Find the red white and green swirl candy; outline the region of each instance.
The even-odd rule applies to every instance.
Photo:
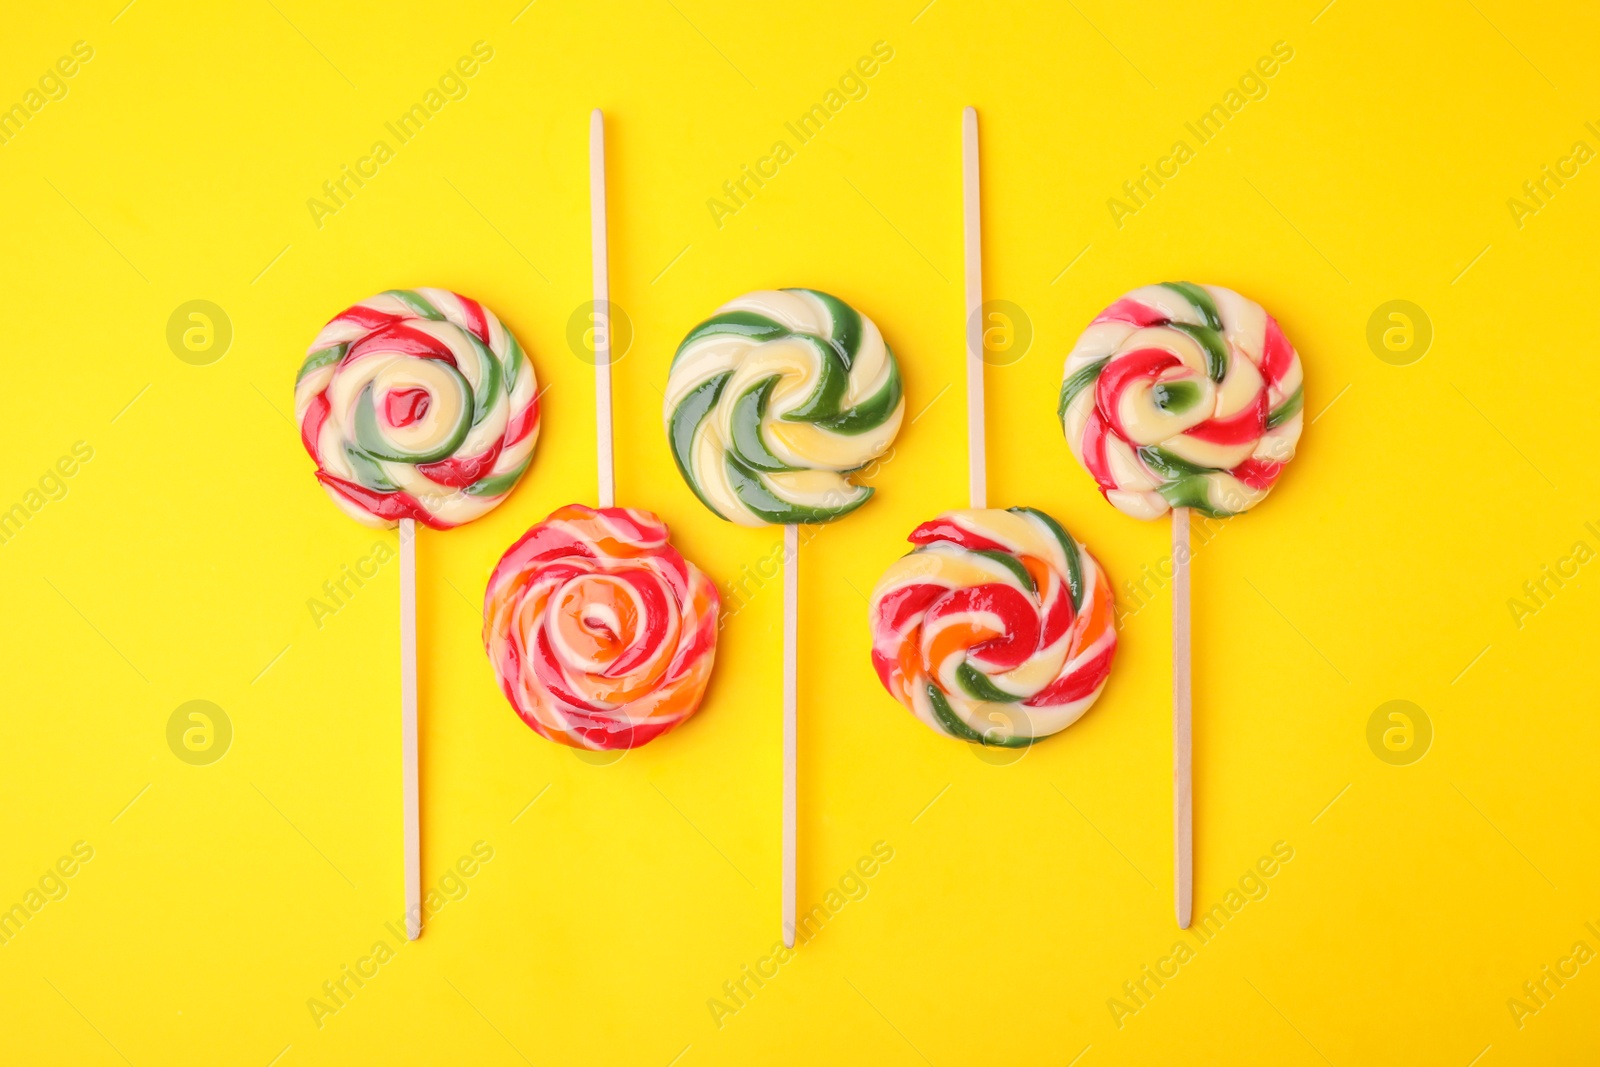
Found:
[[[339,508],[368,526],[387,527],[408,518],[442,530],[475,519],[496,506],[512,489],[530,462],[540,423],[535,373],[524,351],[491,310],[472,300],[440,288],[385,291],[344,311],[326,325],[311,346],[296,380],[295,407],[303,444],[317,464],[317,477]]]
[[[699,707],[712,671],[721,598],[708,577],[669,545],[667,525],[649,511],[613,507],[598,509],[576,504],[563,507],[533,527],[505,553],[492,574],[485,594],[483,642],[503,692],[525,723],[546,739],[590,750],[626,749],[641,746],[692,716]]]
[[[908,538],[917,548],[891,565],[872,591],[869,607],[873,664],[885,688],[920,720],[941,733],[980,744],[1020,747],[1066,728],[1089,710],[1106,683],[1117,645],[1112,590],[1100,564],[1053,518],[1032,508],[954,510],[918,527]]]
[[[873,322],[836,297],[814,290],[755,291],[727,304],[688,333],[674,356],[665,396],[664,415],[670,446],[681,474],[706,506],[723,518],[746,526],[830,522],[854,510],[872,496],[873,488],[853,484],[849,476],[888,451],[903,419],[904,401],[897,362]]]
[[[1293,454],[1302,428],[1302,371],[1299,357],[1274,318],[1258,304],[1226,288],[1166,282],[1134,290],[1103,311],[1084,332],[1067,358],[1058,411],[1069,446],[1110,502],[1135,518],[1156,519],[1174,507],[1190,507],[1210,516],[1226,516],[1249,509],[1264,498]]]

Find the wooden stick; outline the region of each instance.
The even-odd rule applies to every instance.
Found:
[[[1175,507],[1172,511],[1173,602],[1173,682],[1175,901],[1176,916],[1179,927],[1187,929],[1191,923],[1193,883],[1192,803],[1192,764],[1189,545],[1189,508]]]
[[[421,935],[422,919],[420,860],[420,822],[418,780],[418,745],[416,644],[415,545],[415,523],[410,517],[399,520],[401,704],[404,878],[407,939],[417,940]]]
[[[969,106],[963,112],[962,137],[964,270],[965,276],[969,481],[970,507],[977,509],[986,507],[986,469],[984,371],[981,310],[983,299],[978,127],[976,110]]]
[[[796,809],[797,662],[798,582],[798,525],[784,526],[783,702],[782,899],[782,931],[785,946],[792,948],[795,940],[796,893]]]
[[[593,285],[592,335],[594,339],[598,488],[598,505],[602,508],[612,507],[615,500],[613,446],[611,375],[611,317],[609,297],[605,166],[603,114],[597,107],[592,111],[590,127],[590,203]]]

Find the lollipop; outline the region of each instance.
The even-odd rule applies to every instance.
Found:
[[[539,411],[533,367],[517,342],[492,312],[477,302],[443,289],[390,290],[347,309],[328,323],[313,342],[295,383],[296,414],[305,448],[318,465],[316,475],[336,505],[360,523],[388,528],[403,520],[414,520],[445,530],[483,515],[503,500],[528,466],[539,430]]]
[[[1099,563],[1052,517],[1034,508],[989,509],[986,505],[983,314],[977,116],[971,107],[963,113],[964,226],[967,334],[969,509],[950,511],[916,528],[908,539],[918,547],[889,566],[868,600],[873,665],[887,691],[927,726],[950,737],[986,745],[1021,748],[1072,725],[1094,704],[1108,679],[1117,644],[1111,585]]]
[[[904,404],[898,366],[875,325],[841,300],[813,289],[753,292],[727,304],[689,333],[673,358],[665,399],[667,431],[677,467],[701,501],[719,516],[745,526],[831,522],[864,504],[874,489],[853,484],[848,476],[888,450],[903,420]]]
[[[636,748],[677,725],[697,710],[710,676],[715,649],[719,596],[710,579],[669,545],[667,526],[649,511],[611,507],[596,509],[573,503],[533,527],[505,553],[490,578],[485,596],[483,639],[503,691],[523,720],[542,736],[580,749]]]
[[[1171,508],[1193,508],[1215,518],[1247,510],[1263,499],[1294,452],[1302,427],[1302,375],[1299,358],[1276,322],[1259,305],[1226,288],[1181,283],[1145,286],[1116,301],[1093,321],[1068,356],[1058,410],[1069,445],[1109,501],[1127,514],[1143,519],[1159,518]]]
[[[871,593],[872,662],[886,689],[924,723],[939,732],[967,741],[1010,747],[1022,746],[1071,726],[1094,702],[1108,679],[1117,643],[1110,584],[1098,562],[1051,517],[1032,508],[954,510],[918,527],[908,538],[917,548],[890,566]]]
[[[381,528],[399,525],[405,881],[408,937],[420,936],[421,908],[416,733],[414,522],[445,530],[483,515],[506,497],[529,464],[539,428],[539,407],[533,367],[518,343],[490,310],[475,301],[442,289],[391,290],[350,307],[328,323],[314,341],[296,379],[295,404],[302,442],[317,466],[316,476],[336,505],[359,522]]]
[[[610,391],[610,313],[607,266],[603,119],[598,109],[591,116],[591,222],[594,277],[596,396],[599,509],[571,503],[532,527],[500,558],[485,591],[483,642],[503,692],[524,722],[542,737],[580,749],[609,750],[639,747],[678,725],[697,711],[710,677],[714,657],[720,597],[709,578],[668,544],[668,527],[652,512],[615,507]]]
[[[1264,498],[1293,454],[1302,429],[1303,379],[1299,358],[1274,319],[1257,304],[1224,287],[1169,283],[1142,287],[1117,300],[1089,325],[1067,358],[1058,411],[1070,448],[1110,503],[1135,518],[1156,519],[1170,511],[1173,518],[1175,811],[1176,911],[1180,927],[1188,927],[1192,909],[1192,809],[1189,616],[1189,510],[1220,518],[1250,509]]]
[[[903,420],[904,402],[898,365],[874,323],[838,298],[809,288],[753,292],[727,304],[689,332],[674,356],[665,393],[664,418],[670,446],[681,474],[701,501],[717,515],[745,526],[784,525],[784,777],[782,875],[782,922],[785,945],[794,941],[796,655],[799,525],[831,522],[862,506],[874,490],[854,483],[849,476],[887,451]]]

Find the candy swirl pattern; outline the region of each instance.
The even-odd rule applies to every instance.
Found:
[[[541,421],[534,373],[526,354],[492,311],[475,301],[442,289],[391,290],[352,306],[327,323],[314,341],[296,379],[295,408],[304,447],[317,463],[317,478],[340,509],[369,526],[388,527],[407,517],[441,530],[470,521],[492,509],[510,492],[530,462]]]
[[[949,736],[987,745],[1021,747],[1068,727],[1085,713],[1105,686],[1117,646],[1112,589],[1098,561],[1049,515],[1031,508],[956,510],[919,526],[908,538],[917,548],[891,565],[872,591],[869,607],[873,664],[886,690],[926,725]]]
[[[669,545],[667,525],[649,511],[621,508],[595,509],[576,504],[561,508],[533,527],[506,552],[491,575],[485,595],[483,641],[503,692],[526,724],[546,739],[591,751],[639,747],[695,714],[706,688],[714,660],[720,599],[712,580]]]
[[[1226,288],[1167,282],[1137,289],[1113,303],[1088,326],[1067,358],[1058,411],[1069,446],[1111,504],[1137,518],[1156,519],[1173,507],[1189,507],[1215,518],[1245,511],[1263,499],[1293,454],[1302,429],[1303,376],[1299,357],[1275,320],[1261,306]]]
[[[898,364],[874,323],[837,298],[814,290],[755,291],[727,304],[690,331],[676,352],[669,374],[663,413],[671,449],[681,474],[706,506],[725,519],[747,526],[830,522],[863,505],[874,489],[854,484],[848,476],[887,452],[903,420],[904,402]]]

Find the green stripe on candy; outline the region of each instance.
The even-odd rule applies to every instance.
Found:
[[[462,403],[456,420],[438,446],[423,452],[410,452],[392,446],[379,428],[373,394],[373,387],[369,382],[356,402],[354,425],[356,444],[366,453],[378,459],[420,464],[442,460],[453,454],[471,429],[473,413],[469,405]],[[456,377],[462,398],[471,395],[467,383],[455,369],[448,364],[440,362],[440,366]]]
[[[1152,388],[1152,398],[1155,404],[1164,411],[1174,414],[1181,414],[1194,406],[1200,399],[1199,389],[1192,380],[1177,380],[1169,382],[1158,382]]]
[[[1067,563],[1067,581],[1074,614],[1081,612],[1086,594],[1083,563],[1077,542],[1053,517],[1041,511],[1028,507],[1015,507],[1008,510],[1014,513],[1032,517],[1044,525],[1059,544]]]
[[[714,375],[692,389],[672,412],[669,429],[669,441],[674,458],[681,475],[704,505],[715,513],[720,514],[702,490],[692,472],[692,451],[695,435],[700,425],[717,403],[722,390],[732,375],[731,370]]]
[[[441,312],[430,302],[414,290],[396,289],[387,290],[384,295],[391,296],[402,302],[415,314],[420,317],[435,321],[445,321],[445,315]]]
[[[1082,391],[1094,383],[1111,358],[1109,356],[1085,365],[1070,375],[1063,381],[1058,402],[1058,419],[1064,423],[1065,413],[1072,400]]]
[[[974,743],[983,744],[983,737],[972,729],[956,715],[944,695],[935,684],[929,682],[925,688],[934,712],[935,716],[948,733],[958,738]]]
[[[831,321],[831,339],[838,348],[847,370],[851,368],[859,347],[863,331],[859,313],[848,304],[829,294],[810,289],[795,288],[784,291],[808,294],[821,302],[828,310]]]
[[[853,493],[839,505],[828,507],[794,504],[779,497],[771,491],[759,476],[759,472],[743,463],[732,453],[725,453],[725,463],[731,488],[744,506],[765,522],[778,525],[818,524],[832,521],[860,507],[875,493],[872,487],[852,486]]]
[[[848,387],[848,371],[838,351],[825,340],[806,334],[794,334],[793,339],[809,344],[815,349],[818,360],[819,372],[815,387],[797,408],[784,414],[783,418],[789,421],[817,423],[840,416],[840,404]]]
[[[318,350],[307,356],[296,375],[296,386],[306,376],[316,370],[342,360],[349,348],[349,342],[343,342],[329,348]]]
[[[1288,420],[1301,411],[1303,404],[1303,384],[1295,390],[1279,407],[1270,412],[1266,424],[1268,429],[1275,428]]]
[[[775,375],[763,379],[745,392],[735,401],[731,415],[733,447],[746,465],[758,470],[770,472],[790,471],[796,469],[786,464],[769,450],[761,434],[761,426],[770,394],[781,376]]]
[[[1177,293],[1198,310],[1212,330],[1222,331],[1222,324],[1219,313],[1210,295],[1200,286],[1187,282],[1167,282],[1160,285]]]
[[[937,719],[949,734],[969,742],[993,747],[1018,748],[1031,746],[1034,739],[1026,737],[1015,737],[1008,739],[993,738],[975,731],[957,716],[945,696],[931,681],[927,686],[927,694]],[[1007,694],[1004,703],[1015,703],[1015,697]]]
[[[1194,464],[1158,446],[1144,446],[1137,449],[1137,454],[1148,468],[1165,479],[1170,481],[1193,475],[1207,474],[1219,469]]]
[[[354,481],[366,488],[379,492],[390,492],[397,491],[399,487],[390,480],[375,459],[357,447],[346,442],[343,446],[343,451]]]
[[[788,335],[790,331],[780,323],[766,316],[746,311],[733,311],[714,316],[697,325],[679,345],[673,360],[673,366],[694,343],[708,336],[729,334],[745,338],[753,342],[764,342]]]
[[[475,351],[484,370],[482,377],[473,393],[475,408],[472,418],[472,425],[476,427],[491,410],[502,390],[503,372],[499,360],[489,348],[468,331],[462,331],[462,335],[466,337]]]
[[[518,381],[526,357],[514,335],[508,330],[504,330],[507,341],[507,349],[504,364],[504,378],[508,391]]]
[[[487,477],[469,485],[462,491],[467,495],[483,497],[491,497],[508,493],[517,483],[531,462],[531,454],[516,468],[503,474]]]
[[[1033,578],[1020,561],[1007,552],[997,550],[971,549],[971,554],[988,559],[1000,565],[1014,576],[1018,582],[1029,594],[1037,595],[1038,590]]]
[[[1226,375],[1229,361],[1229,354],[1226,342],[1216,329],[1184,323],[1173,322],[1168,325],[1173,329],[1184,333],[1200,344],[1206,357],[1208,377],[1215,382],[1221,382]]]
[[[903,395],[903,389],[897,362],[889,351],[888,369],[889,373],[888,379],[880,390],[853,407],[846,409],[833,418],[817,420],[815,425],[835,433],[854,436],[877,428],[886,421],[900,405]]]
[[[995,685],[988,677],[968,662],[963,661],[956,669],[957,680],[963,691],[976,700],[999,703],[1012,703],[1018,700],[1018,695],[1004,691]]]
[[[1209,475],[1195,474],[1185,476],[1158,487],[1156,491],[1174,508],[1187,507],[1213,518],[1226,518],[1236,513],[1215,507],[1211,501]]]

